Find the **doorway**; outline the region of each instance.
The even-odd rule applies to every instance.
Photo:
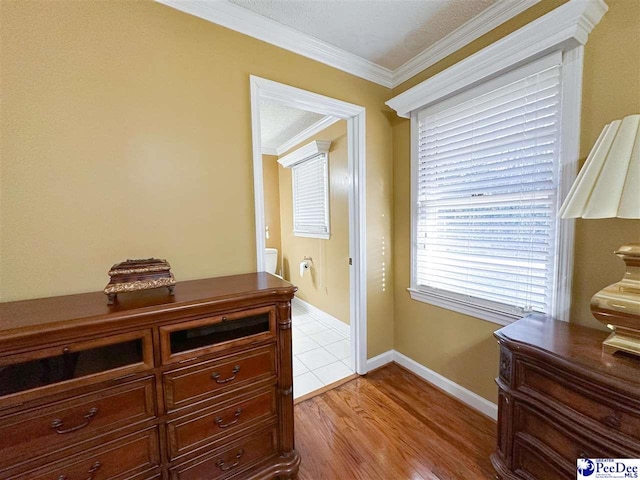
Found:
[[[365,108],[359,106],[255,76],[250,76],[253,152],[257,271],[266,271],[266,234],[263,159],[263,149],[261,137],[261,103],[266,101],[275,102],[286,107],[293,108],[345,121],[347,134],[348,208],[349,237],[348,241],[349,255],[345,260],[349,262],[349,325],[350,347],[349,362],[357,374],[366,374],[366,300],[365,195]],[[299,314],[310,314],[313,318],[313,312],[305,311],[305,305],[295,300],[293,312]]]

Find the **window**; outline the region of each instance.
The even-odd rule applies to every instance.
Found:
[[[299,236],[323,238],[329,238],[328,176],[328,156],[324,153],[304,161],[293,167],[293,195],[294,235]]]
[[[299,236],[326,239],[330,238],[328,152],[331,142],[314,141],[277,160],[283,167],[292,168],[293,220],[294,235]]]
[[[530,311],[552,313],[556,289],[558,246],[557,214],[560,170],[561,86],[561,56],[559,52],[491,80],[414,113],[416,163],[412,180],[415,198],[413,233],[414,248],[412,289],[437,304],[462,305],[483,312],[513,320]]]

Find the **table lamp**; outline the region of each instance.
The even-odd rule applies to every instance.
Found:
[[[621,120],[616,120],[605,126],[589,155],[560,210],[560,217],[565,218],[579,218],[590,219],[613,218],[640,219],[640,114],[626,116]],[[621,247],[614,253],[626,263],[626,271],[622,280],[605,288],[593,296],[591,302],[591,310],[594,317],[611,329],[612,333],[603,343],[603,352],[610,354],[621,351],[640,356],[640,242]]]

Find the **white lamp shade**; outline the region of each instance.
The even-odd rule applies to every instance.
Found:
[[[640,114],[626,116],[621,120],[617,120],[605,126],[572,187],[560,211],[561,218],[617,218],[640,219]]]

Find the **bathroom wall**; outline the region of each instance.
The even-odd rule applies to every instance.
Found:
[[[292,148],[288,153],[314,140],[332,141],[329,156],[330,230],[331,236],[329,240],[293,236],[292,182],[291,169],[279,166],[281,240],[283,256],[283,277],[298,286],[297,297],[322,310],[345,323],[349,324],[349,239],[348,192],[349,182],[346,121],[341,120],[313,137]],[[301,278],[299,274],[299,264],[307,255],[313,259],[312,266]]]
[[[278,157],[273,155],[263,155],[263,178],[264,198],[265,218],[266,240],[266,247],[278,249],[278,260],[276,273],[280,274],[281,268],[281,238],[279,186],[279,165],[277,162]]]

